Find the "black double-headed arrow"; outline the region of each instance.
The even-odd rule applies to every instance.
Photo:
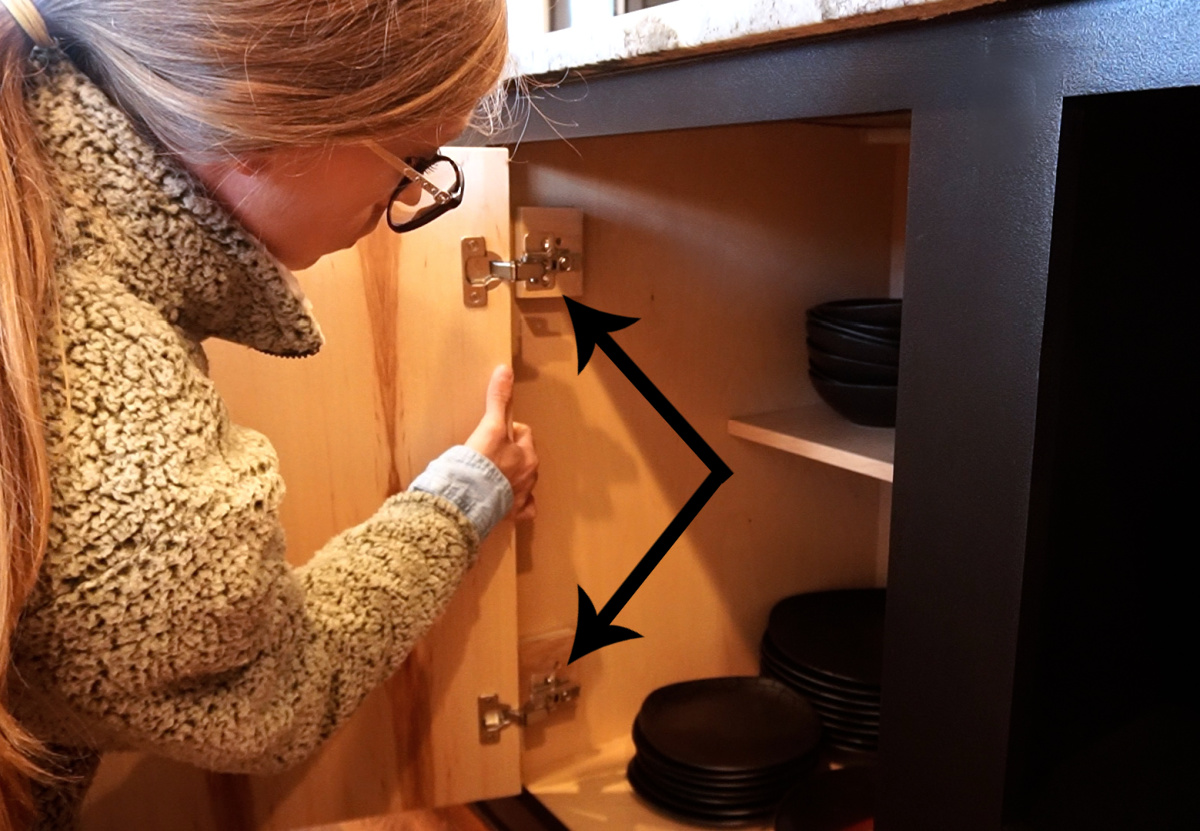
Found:
[[[578,610],[577,627],[568,664],[603,647],[626,640],[641,637],[639,633],[625,627],[613,625],[613,621],[720,486],[733,473],[728,467],[611,337],[610,333],[630,326],[639,319],[601,312],[564,297],[575,332],[579,372],[583,372],[597,345],[707,467],[710,473],[599,612],[582,587],[578,588]]]

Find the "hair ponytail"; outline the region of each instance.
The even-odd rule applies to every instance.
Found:
[[[32,808],[29,780],[47,776],[38,760],[44,748],[8,711],[8,693],[13,636],[22,607],[37,578],[46,543],[50,506],[48,468],[41,409],[38,352],[39,327],[49,300],[53,242],[49,189],[24,102],[24,85],[29,66],[30,40],[8,15],[0,12],[0,831],[14,831],[30,823]]]

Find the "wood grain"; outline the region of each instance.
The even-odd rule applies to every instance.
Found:
[[[858,129],[777,123],[522,145],[513,162],[514,205],[571,205],[584,209],[587,277],[582,303],[641,320],[613,337],[734,471],[616,620],[645,637],[599,650],[566,668],[584,689],[573,714],[554,718],[526,739],[523,763],[529,782],[552,776],[626,735],[643,698],[657,686],[687,678],[756,673],[758,643],[771,605],[788,594],[815,589],[873,585],[877,577],[880,490],[876,480],[728,436],[730,416],[820,404],[807,378],[804,312],[811,305],[836,298],[887,295],[891,266],[897,148],[867,143]],[[575,628],[577,584],[603,604],[703,479],[706,469],[599,350],[581,375],[577,371],[574,337],[561,301],[518,300],[521,323],[517,417],[533,425],[542,461],[538,519],[518,535],[521,638]],[[735,185],[715,172],[733,159]]]
[[[329,825],[311,826],[301,831],[490,831],[490,827],[466,806],[453,806],[442,809],[405,812],[397,814]]]

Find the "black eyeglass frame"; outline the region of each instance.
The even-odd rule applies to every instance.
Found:
[[[453,159],[440,154],[424,157],[411,163],[396,156],[374,142],[368,142],[367,146],[404,176],[391,195],[385,214],[388,226],[396,233],[405,233],[422,227],[461,205],[464,191],[464,179],[461,169]],[[415,182],[436,202],[432,207],[409,222],[396,224],[391,221],[391,206],[400,199],[400,193]],[[455,174],[455,182],[450,191],[443,190],[421,175],[439,161],[448,163]]]

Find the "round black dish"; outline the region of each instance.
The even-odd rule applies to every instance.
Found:
[[[639,756],[648,768],[672,778],[698,786],[729,790],[738,790],[756,787],[774,788],[785,782],[793,781],[805,771],[811,769],[815,762],[817,754],[815,750],[792,763],[769,768],[715,772],[681,763],[665,755],[654,747],[645,737],[636,718],[632,730],[633,742]]]
[[[812,684],[788,669],[763,658],[762,669],[800,694],[812,705],[819,710],[833,710],[848,716],[868,718],[879,718],[881,693],[877,692],[872,698],[863,697],[857,692],[846,694],[833,691],[826,687]]]
[[[813,385],[820,397],[838,413],[851,422],[864,426],[879,427],[894,427],[896,422],[897,390],[896,385],[873,385],[845,383],[833,380],[810,367],[809,375]]]
[[[648,764],[648,760],[639,753],[633,760],[642,779],[658,792],[689,805],[694,803],[699,810],[719,809],[726,810],[759,810],[778,804],[784,794],[801,779],[803,775],[797,775],[786,780],[782,780],[771,787],[742,791],[720,791],[683,783],[661,775],[661,771]]]
[[[816,768],[820,751],[814,751],[809,764],[784,776],[768,782],[761,783],[751,780],[738,784],[716,784],[694,781],[674,770],[664,767],[642,752],[636,754],[639,768],[645,776],[664,788],[679,796],[692,797],[702,801],[713,800],[725,805],[747,803],[757,803],[773,799],[777,800],[781,795]]]
[[[720,827],[736,827],[753,823],[771,815],[778,804],[777,800],[766,806],[750,809],[707,809],[664,792],[651,781],[648,781],[639,767],[636,756],[627,767],[627,778],[635,793],[651,807],[688,822]]]
[[[766,638],[788,664],[801,669],[813,670],[849,685],[865,686],[874,691],[880,690],[882,681],[883,634],[886,588],[823,591],[790,596],[776,603],[770,612]]]
[[[898,381],[898,367],[893,364],[884,364],[857,360],[821,350],[811,339],[807,343],[810,366],[825,375],[837,381],[853,383],[896,385]]]
[[[820,736],[820,722],[810,704],[801,696],[779,681],[758,676],[736,676],[681,682],[657,689],[646,698],[636,719],[641,738],[661,756],[702,773],[744,773],[782,770],[802,763],[818,744]]]
[[[902,300],[895,298],[859,298],[826,302],[813,307],[808,312],[832,320],[847,323],[861,323],[882,326],[899,327],[901,323]]]
[[[900,335],[900,326],[881,325],[852,321],[834,319],[821,314],[811,309],[806,317],[810,321],[815,320],[859,334],[871,336],[899,343]]]
[[[764,635],[760,648],[761,659],[781,673],[785,681],[798,683],[806,688],[806,693],[811,691],[819,696],[827,696],[861,709],[878,709],[881,693],[881,685],[850,680],[844,676],[837,676],[798,662],[773,643],[769,631]],[[847,663],[847,672],[859,670]]]
[[[876,337],[814,318],[809,318],[807,325],[808,338],[819,348],[827,352],[856,360],[896,366],[899,360],[899,344],[895,339]]]

